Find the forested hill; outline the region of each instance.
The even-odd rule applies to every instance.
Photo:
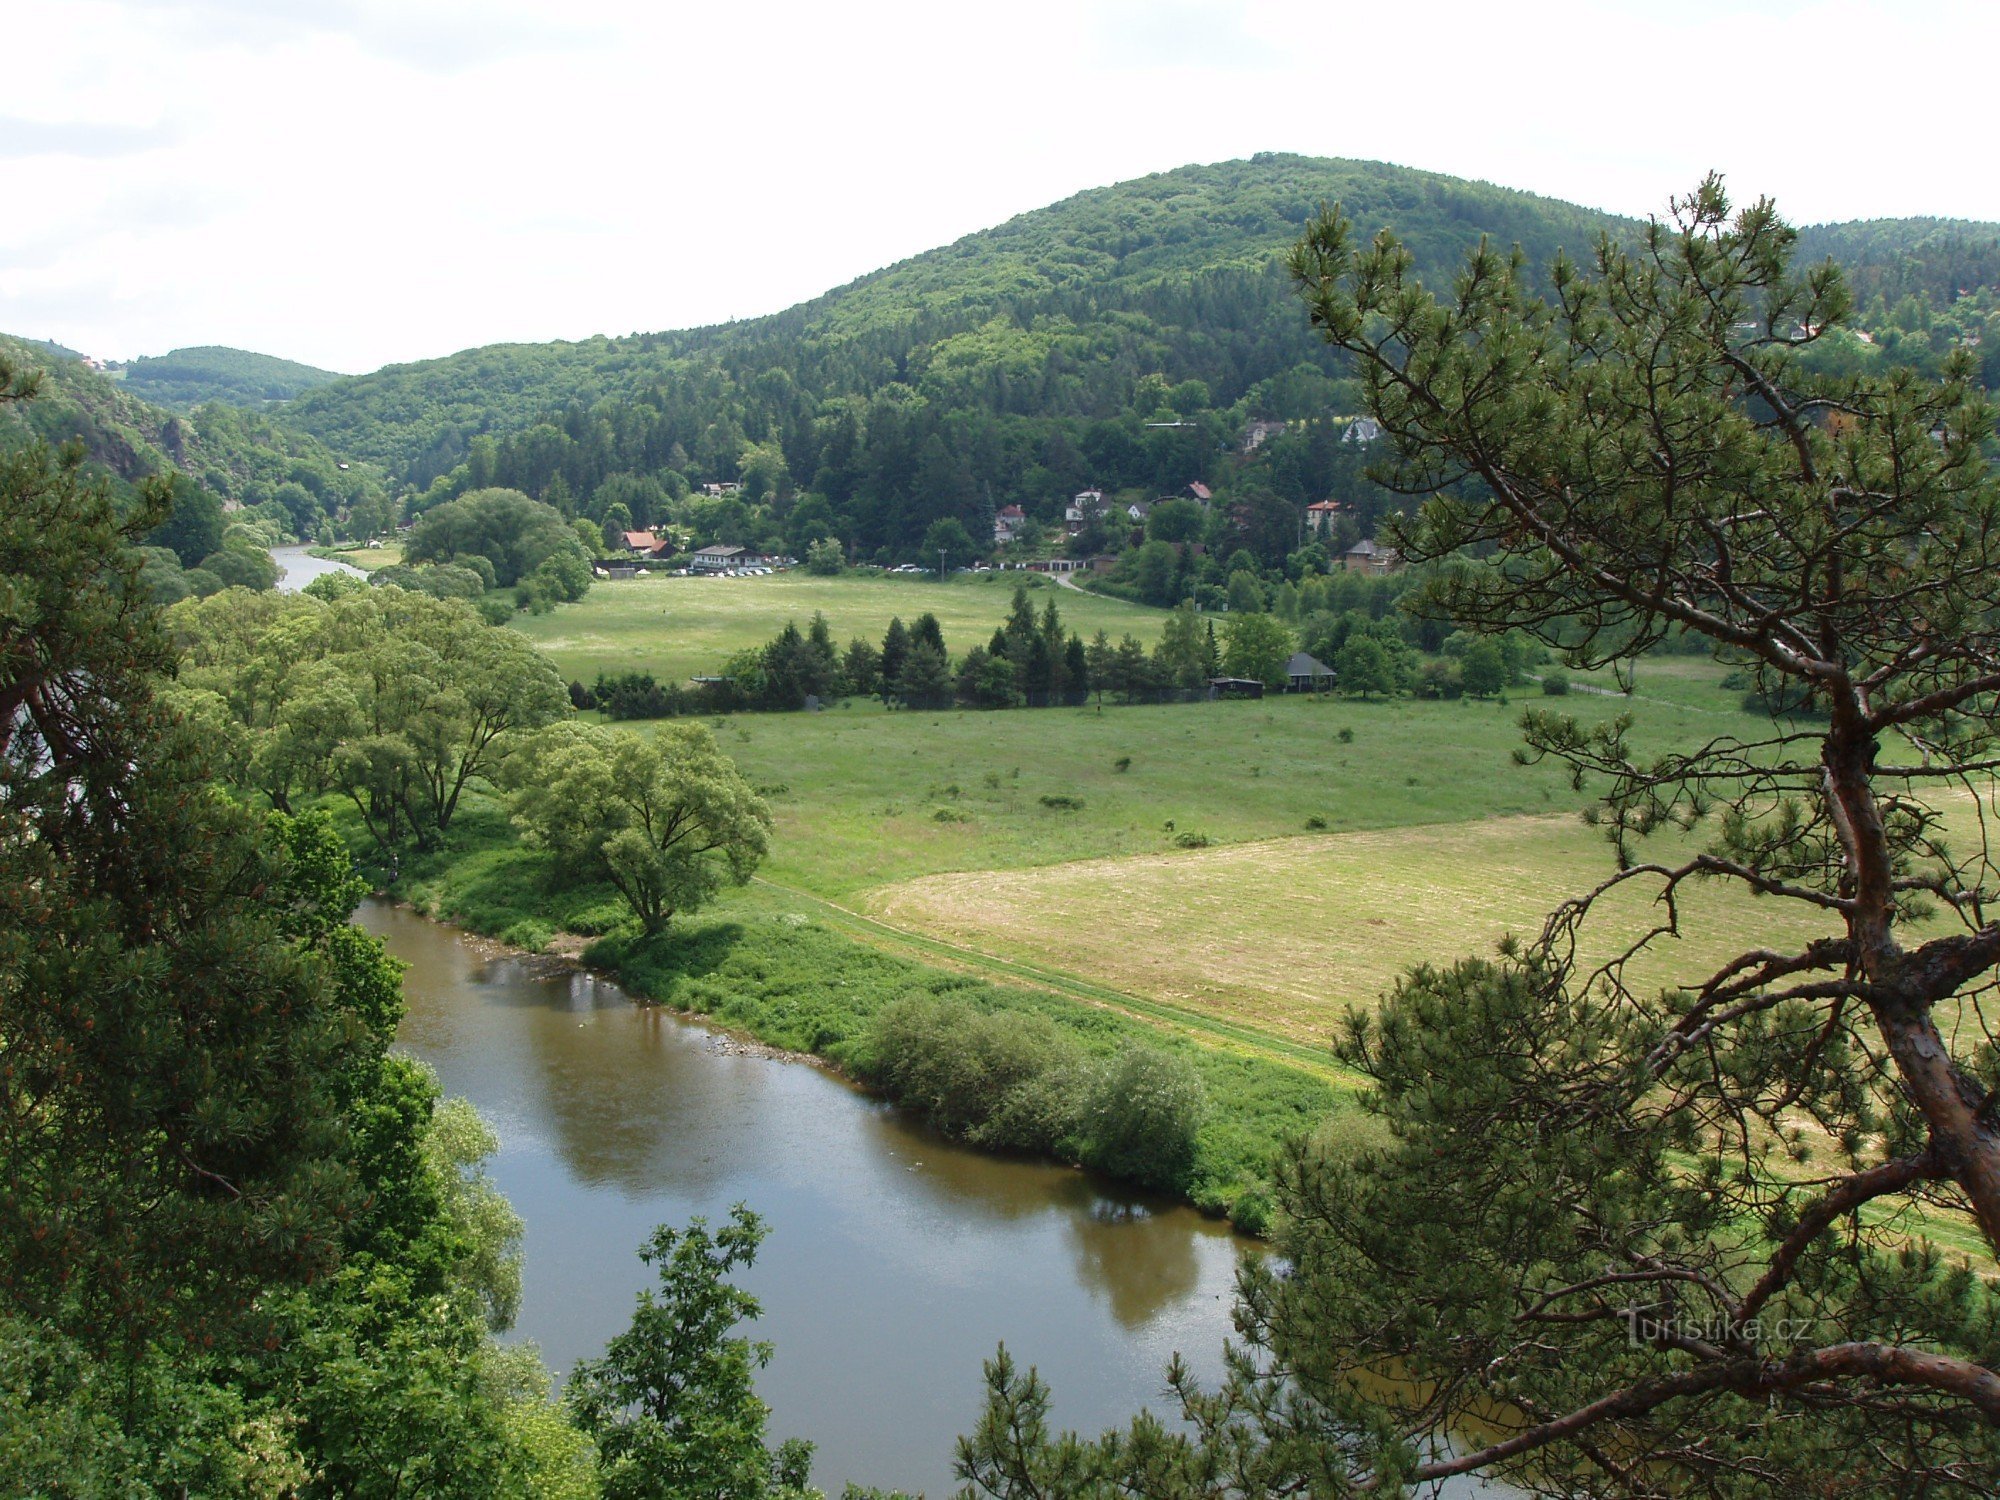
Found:
[[[956,518],[979,538],[997,508],[1018,503],[1036,521],[1059,523],[1065,498],[1081,489],[1170,493],[1191,481],[1263,491],[1294,506],[1340,493],[1365,525],[1383,497],[1367,495],[1357,452],[1330,429],[1357,407],[1338,365],[1310,330],[1280,261],[1318,205],[1339,201],[1363,233],[1392,227],[1430,280],[1443,279],[1481,235],[1520,245],[1535,263],[1635,224],[1534,195],[1384,164],[1274,156],[1177,170],[1082,194],[880,271],[771,317],[703,329],[542,345],[493,346],[337,382],[299,396],[277,418],[386,469],[436,502],[473,487],[507,485],[591,519],[687,520],[704,540],[800,543],[832,534],[860,556],[912,558],[929,523]],[[1992,286],[1995,226],[1917,222],[1837,226],[1808,233],[1805,250],[1856,265],[1864,325],[1885,333],[1834,350],[1840,359],[1934,358],[1956,343],[1972,344],[1995,309],[1989,292],[1960,299],[1960,288]],[[1289,422],[1288,431],[1247,458],[1242,440],[1252,418]],[[738,480],[743,494],[707,508],[685,501],[691,488]],[[2000,377],[2000,337],[1984,341]]]
[[[364,466],[342,463],[319,440],[304,432],[274,425],[266,415],[216,403],[185,413],[165,410],[134,395],[129,382],[116,381],[70,357],[52,357],[51,346],[0,336],[0,358],[20,369],[41,371],[41,392],[35,400],[0,406],[0,448],[35,437],[56,445],[79,442],[90,464],[122,486],[148,476],[180,474],[218,502],[250,508],[282,506],[282,529],[311,537],[329,518],[381,493],[375,475]]]
[[[1324,360],[1276,263],[1318,204],[1340,200],[1367,230],[1393,224],[1432,272],[1447,269],[1482,232],[1522,243],[1537,258],[1564,244],[1582,247],[1608,222],[1604,215],[1544,198],[1389,165],[1263,155],[1251,161],[1188,167],[1076,196],[870,275],[775,316],[698,330],[543,345],[492,346],[346,380],[301,397],[284,419],[424,483],[465,456],[472,435],[520,429],[542,415],[617,398],[692,404],[674,436],[701,477],[736,477],[704,427],[733,413],[753,441],[811,414],[818,402],[903,385],[924,402],[1035,416],[1096,418],[1124,411],[1140,376],[1203,381],[1214,404],[1231,405],[1261,379]]]
[[[201,346],[173,350],[166,355],[141,357],[122,367],[123,384],[134,394],[152,403],[177,410],[188,410],[210,401],[255,408],[272,402],[289,400],[305,391],[341,378],[338,374],[282,358],[220,346]]]

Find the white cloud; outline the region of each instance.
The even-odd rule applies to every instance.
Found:
[[[311,0],[278,6],[263,0],[69,0],[57,7],[13,2],[1,12],[16,57],[0,138],[0,326],[116,356],[222,341],[351,370],[487,342],[667,328],[762,313],[1080,189],[1185,164],[1276,150],[1392,160],[1642,214],[1718,167],[1742,194],[1770,192],[1796,221],[1924,213],[2000,219],[2000,182],[1957,164],[1984,135],[1983,103],[1953,68],[1993,50],[2000,24],[1984,5],[1945,0],[1913,16],[1890,0],[1774,0],[1661,7],[1588,0],[1549,20],[1463,0],[1400,7],[1276,0],[1018,4],[1001,10],[906,4],[643,4],[614,0]]]

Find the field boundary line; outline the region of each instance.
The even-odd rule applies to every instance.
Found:
[[[1241,1054],[1252,1054],[1309,1072],[1339,1086],[1354,1087],[1362,1082],[1361,1076],[1332,1059],[1331,1051],[1291,1041],[1185,1007],[1132,995],[1056,970],[997,955],[975,947],[929,936],[853,909],[831,899],[760,876],[751,877],[755,883],[822,909],[842,926],[891,941],[929,957],[944,959],[1144,1022],[1167,1026],[1205,1044]]]

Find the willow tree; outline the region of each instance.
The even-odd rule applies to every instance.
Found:
[[[1291,262],[1317,328],[1351,358],[1393,455],[1382,478],[1427,500],[1394,540],[1429,576],[1415,607],[1482,631],[1528,630],[1580,667],[1626,664],[1670,635],[1700,637],[1777,706],[1667,754],[1641,752],[1626,718],[1595,724],[1533,712],[1523,756],[1557,760],[1593,789],[1612,855],[1536,933],[1493,957],[1412,973],[1373,1015],[1350,1015],[1338,1050],[1368,1076],[1382,1132],[1366,1145],[1300,1147],[1282,1173],[1288,1273],[1250,1275],[1239,1321],[1250,1344],[1222,1392],[1184,1391],[1194,1439],[1147,1424],[1099,1445],[1022,1442],[1046,1407],[1038,1382],[996,1364],[989,1420],[964,1451],[965,1471],[993,1493],[1022,1493],[1063,1465],[1069,1493],[1109,1484],[1146,1494],[1380,1493],[1480,1470],[1548,1495],[1991,1494],[2000,1480],[2000,1310],[1989,1280],[2000,1245],[2000,1054],[1992,1039],[2000,916],[1985,828],[2000,760],[2000,498],[1987,465],[1994,415],[1960,359],[1935,383],[1901,371],[1839,381],[1814,377],[1814,346],[1849,308],[1834,267],[1792,268],[1793,233],[1765,201],[1734,214],[1714,178],[1636,240],[1600,242],[1587,265],[1557,259],[1539,291],[1521,259],[1481,246],[1445,292],[1422,287],[1393,236],[1359,246],[1337,210],[1312,221]],[[1715,913],[1760,930],[1762,940],[1716,963]],[[1639,930],[1621,929],[1606,898],[1638,891],[1652,913]]]
[[[615,888],[648,935],[664,930],[676,914],[691,913],[712,900],[726,884],[745,885],[767,851],[772,819],[766,804],[717,745],[706,725],[668,722],[648,736],[567,722],[551,725],[526,741],[505,766],[514,821],[528,841],[550,853],[557,879],[601,880]]]

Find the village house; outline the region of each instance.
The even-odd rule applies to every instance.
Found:
[[[1246,428],[1241,439],[1241,451],[1246,454],[1253,452],[1269,439],[1284,432],[1288,425],[1285,421],[1259,420],[1251,422]]]
[[[1396,571],[1402,564],[1396,549],[1382,546],[1370,540],[1363,540],[1346,550],[1342,557],[1342,566],[1345,571],[1380,575]]]
[[[1077,493],[1066,507],[1064,520],[1067,533],[1071,538],[1079,534],[1098,517],[1104,506],[1104,497],[1101,491],[1093,489]]]
[[[1339,502],[1329,499],[1311,504],[1306,507],[1306,517],[1308,528],[1316,537],[1329,534],[1335,529],[1337,518],[1343,507]]]
[[[1374,442],[1382,436],[1382,429],[1379,423],[1371,417],[1362,416],[1351,419],[1342,435],[1342,441],[1363,445]]]
[[[1180,497],[1190,499],[1205,508],[1211,503],[1212,493],[1208,486],[1199,481],[1193,481],[1184,487]]]
[[[740,482],[732,482],[706,483],[701,486],[704,495],[714,498],[719,498],[739,493],[742,487]]]
[[[702,548],[694,552],[689,559],[689,567],[696,572],[717,572],[745,565],[750,560],[746,549],[740,546],[725,546],[717,544]]]
[[[1015,541],[1027,519],[1023,508],[1018,505],[1009,505],[996,512],[993,525],[995,546],[1008,546]]]
[[[1299,651],[1290,657],[1287,667],[1287,692],[1325,692],[1332,687],[1335,677],[1334,671],[1309,653]]]
[[[634,556],[653,557],[663,556],[672,550],[672,541],[651,530],[627,530],[622,533],[622,540],[626,551]]]

